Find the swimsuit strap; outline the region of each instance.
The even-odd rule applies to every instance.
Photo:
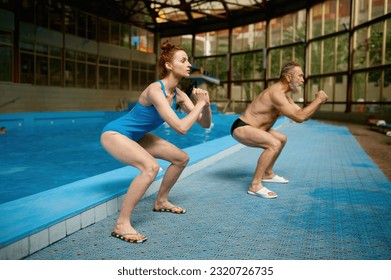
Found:
[[[164,85],[162,81],[161,80],[157,80],[161,85],[161,87],[165,96],[166,96],[166,93]],[[174,97],[176,100],[176,96],[177,92],[175,87],[174,92],[175,93]]]
[[[167,96],[166,93],[164,85],[162,81],[160,80],[157,81],[161,84],[161,87],[165,96]]]

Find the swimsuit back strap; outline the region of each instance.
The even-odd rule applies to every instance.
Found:
[[[167,96],[166,93],[164,85],[162,81],[160,80],[157,81],[161,84],[161,86],[162,90],[165,96]]]

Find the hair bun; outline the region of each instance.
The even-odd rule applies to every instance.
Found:
[[[163,51],[167,51],[168,52],[174,48],[176,46],[174,45],[168,40],[165,41],[161,43],[161,48]]]

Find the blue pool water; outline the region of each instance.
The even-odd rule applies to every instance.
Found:
[[[58,126],[42,125],[29,129],[21,129],[10,127],[7,134],[0,135],[1,160],[0,169],[0,204],[37,193],[125,166],[112,158],[101,146],[99,139],[101,129],[109,121],[97,119],[96,121],[75,125]],[[157,129],[153,133],[173,143],[181,148],[185,148],[228,135],[232,123],[239,115],[226,115],[213,113],[213,125],[209,130],[196,125],[185,135],[179,135],[170,128],[164,125]],[[184,117],[179,112],[179,118]]]

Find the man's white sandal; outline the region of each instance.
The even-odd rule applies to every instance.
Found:
[[[277,197],[277,194],[271,195],[269,193],[273,192],[271,191],[265,187],[262,187],[259,191],[255,192],[250,191],[246,192],[251,195],[258,196],[264,198],[272,199]]]
[[[276,175],[272,178],[268,179],[262,179],[262,182],[277,183],[287,183],[290,181],[288,180],[283,177]]]

